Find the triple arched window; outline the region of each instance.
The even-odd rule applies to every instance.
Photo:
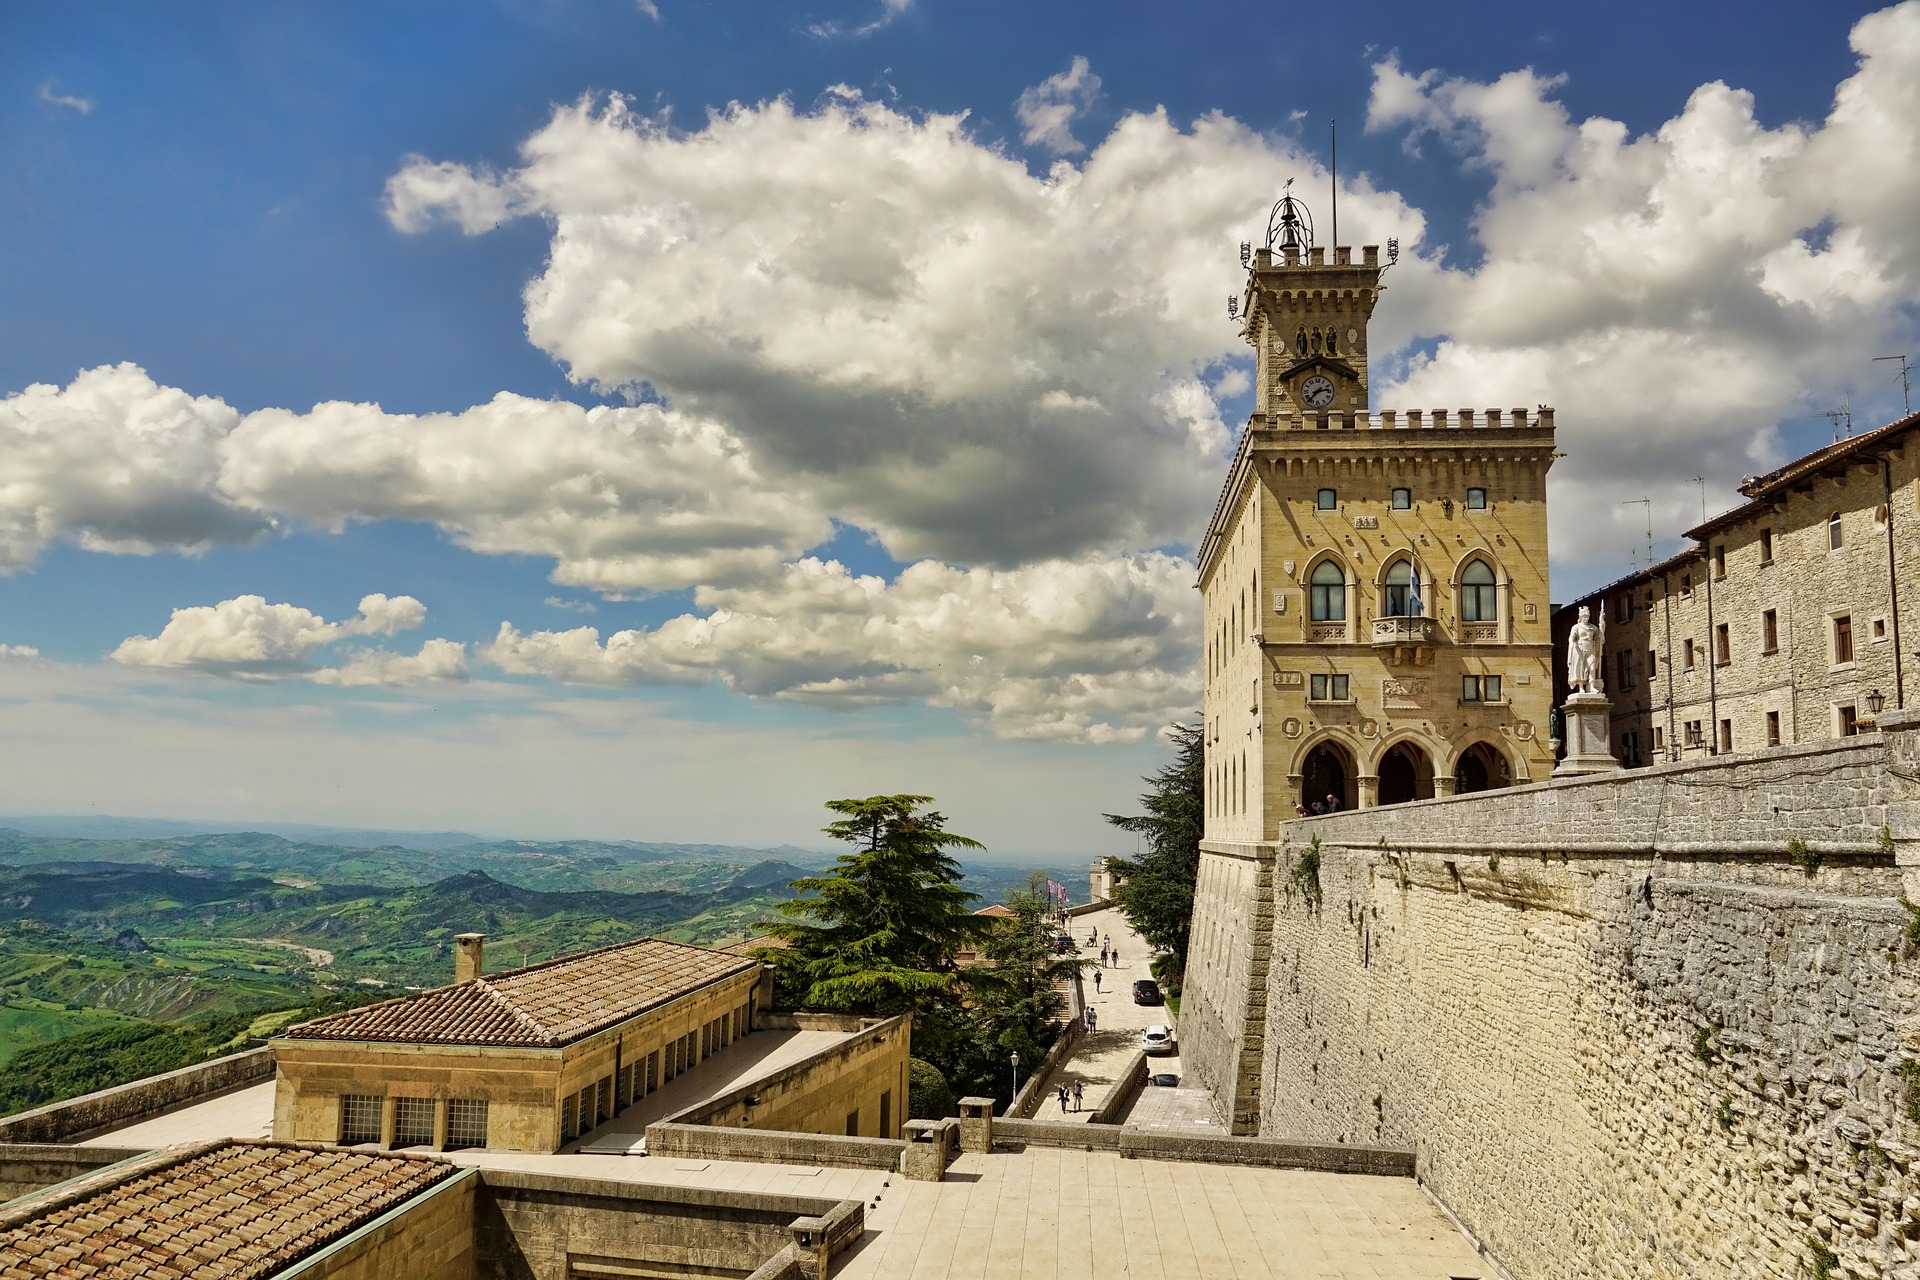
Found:
[[[1343,568],[1334,560],[1324,560],[1314,568],[1310,577],[1310,619],[1315,622],[1340,622],[1346,619],[1346,582]]]
[[[1498,620],[1497,588],[1495,573],[1483,560],[1475,559],[1463,571],[1460,582],[1460,617],[1463,622],[1494,622]]]

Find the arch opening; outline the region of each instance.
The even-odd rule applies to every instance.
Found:
[[[1512,785],[1510,767],[1504,755],[1487,743],[1479,742],[1472,745],[1464,751],[1455,766],[1455,794],[1463,794],[1504,788]]]
[[[1433,764],[1428,754],[1413,742],[1401,742],[1390,747],[1381,758],[1378,770],[1378,804],[1387,805],[1433,798]]]
[[[1320,743],[1309,751],[1303,762],[1300,807],[1312,814],[1316,803],[1324,810],[1329,796],[1333,797],[1339,811],[1354,808],[1357,791],[1356,774],[1352,756],[1339,744],[1329,741]]]

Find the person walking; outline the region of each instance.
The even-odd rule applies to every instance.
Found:
[[[1102,975],[1097,969],[1093,976],[1093,983],[1097,996],[1100,992]]]
[[[1121,959],[1116,949],[1112,954],[1113,967],[1118,968],[1122,967]]]
[[[1076,1079],[1073,1083],[1071,1092],[1073,1104],[1073,1111],[1077,1113],[1081,1112],[1083,1106],[1084,1092],[1084,1085],[1083,1081]]]
[[[1063,1116],[1067,1111],[1070,1094],[1068,1088],[1065,1084],[1061,1084],[1056,1091],[1057,1100]]]

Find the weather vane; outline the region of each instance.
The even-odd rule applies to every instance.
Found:
[[[1293,179],[1289,178],[1285,185],[1285,192],[1271,209],[1264,247],[1274,249],[1277,239],[1279,248],[1304,253],[1313,246],[1313,227],[1311,217],[1305,205],[1291,194]]]

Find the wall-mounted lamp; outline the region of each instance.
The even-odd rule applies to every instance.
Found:
[[[1876,688],[1864,697],[1869,713],[1876,716],[1883,709],[1886,699],[1880,690]]]

